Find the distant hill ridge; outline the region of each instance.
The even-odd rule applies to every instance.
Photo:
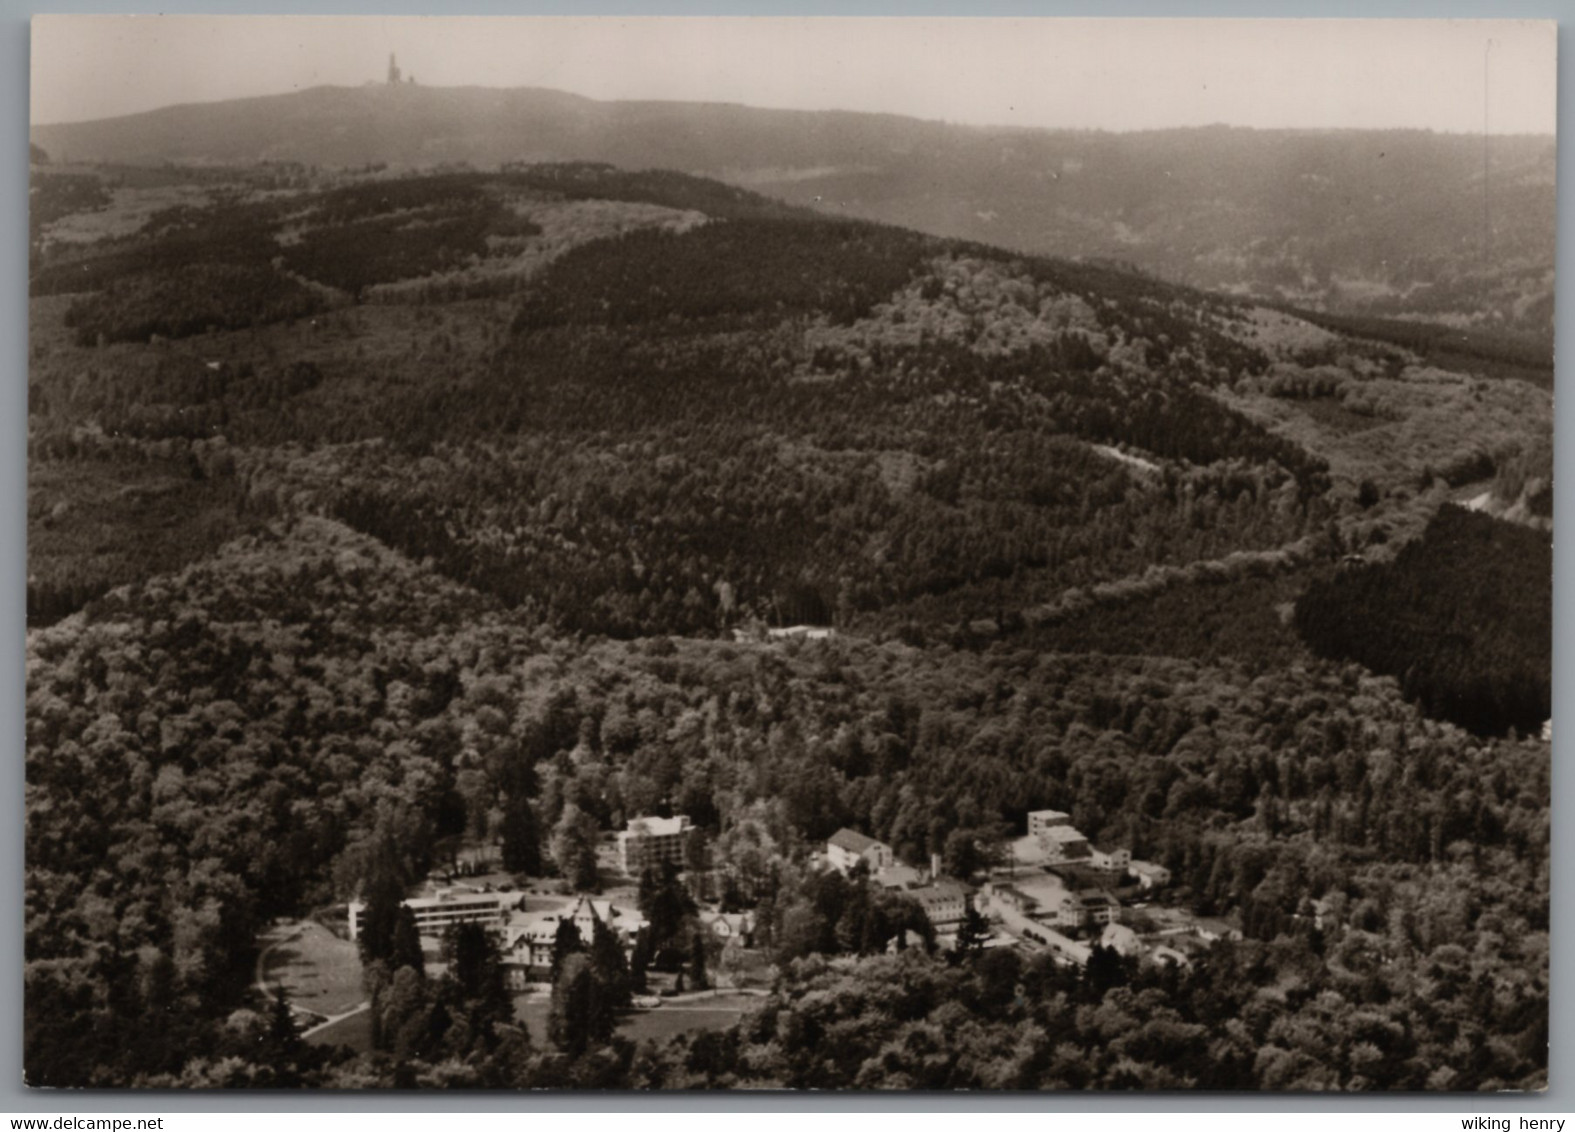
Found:
[[[869,131],[880,129],[901,152],[920,140],[974,132],[978,129],[881,114],[760,109],[735,104],[638,101],[608,102],[546,88],[431,87],[373,84],[357,87],[320,86],[286,94],[173,106],[116,118],[32,127],[31,136],[57,160],[215,162],[281,160],[323,165],[397,164],[418,165],[449,161],[486,165],[522,160],[606,160],[617,164],[716,171],[729,166],[760,163],[773,167],[869,156]]]
[[[1170,279],[1344,313],[1432,320],[1548,334],[1551,329],[1555,198],[1554,139],[1534,136],[1477,137],[1416,131],[1254,130],[1219,126],[1122,134],[955,125],[885,114],[764,109],[719,103],[605,102],[554,90],[380,85],[315,88],[282,95],[173,107],[102,121],[36,126],[30,136],[58,162],[187,163],[299,162],[318,166],[497,166],[507,162],[601,161],[630,169],[665,168],[716,177],[794,203],[1038,254],[1123,260]]]

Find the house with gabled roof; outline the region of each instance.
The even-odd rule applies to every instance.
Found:
[[[831,866],[845,873],[851,872],[862,860],[872,872],[889,867],[894,863],[894,855],[890,846],[857,831],[844,827],[836,832],[826,843],[826,857]]]
[[[909,890],[906,894],[917,901],[930,923],[939,930],[950,930],[960,924],[967,914],[971,892],[968,887],[950,878],[942,877],[920,887]]]
[[[1099,871],[1118,875],[1126,873],[1132,862],[1131,852],[1129,848],[1117,846],[1105,849],[1093,844],[1091,848],[1090,866]]]
[[[638,911],[620,906],[610,900],[581,894],[572,906],[513,917],[503,928],[502,955],[506,982],[510,989],[524,989],[531,979],[544,977],[550,969],[553,951],[561,924],[566,921],[573,923],[586,947],[593,941],[598,923],[610,930],[627,954],[632,949],[639,933],[648,923]]]

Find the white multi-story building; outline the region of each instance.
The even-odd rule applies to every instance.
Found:
[[[617,844],[621,867],[626,875],[637,876],[647,867],[669,862],[682,866],[684,839],[692,827],[689,817],[685,815],[676,815],[670,818],[642,817],[630,820],[625,830],[617,834]]]
[[[1102,892],[1086,892],[1079,895],[1083,924],[1103,925],[1119,923],[1121,916],[1121,906],[1118,900],[1110,894]]]
[[[518,902],[518,896],[513,894],[449,890],[430,897],[408,898],[402,904],[414,913],[417,931],[422,934],[440,934],[450,927],[461,923],[476,922],[497,926],[503,923],[508,909]],[[348,904],[350,940],[358,939],[365,913],[365,903],[358,901]]]
[[[1027,816],[1028,835],[1035,837],[1040,837],[1044,831],[1053,828],[1072,826],[1072,819],[1068,813],[1052,810],[1030,811]]]
[[[1043,828],[1038,835],[1038,839],[1044,850],[1047,863],[1087,861],[1092,857],[1092,851],[1085,837],[1077,830],[1069,825],[1058,825]]]

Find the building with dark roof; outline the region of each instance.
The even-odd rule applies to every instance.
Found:
[[[894,855],[890,846],[851,829],[841,828],[826,843],[826,857],[831,866],[845,873],[852,871],[861,860],[873,871],[889,867],[894,863]]]
[[[970,890],[959,882],[946,878],[941,878],[921,887],[908,890],[906,894],[918,902],[930,923],[939,930],[948,930],[960,924],[966,915],[969,904]]]

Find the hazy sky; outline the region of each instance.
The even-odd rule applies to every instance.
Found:
[[[599,98],[727,101],[767,107],[885,111],[954,122],[1121,130],[1219,123],[1264,127],[1414,127],[1463,132],[1554,132],[1556,34],[1552,21],[951,19],[99,16],[38,16],[32,21],[32,122],[45,123],[108,117],[174,104],[278,93],[322,84],[353,85],[384,78],[389,52],[423,85],[543,86]]]

